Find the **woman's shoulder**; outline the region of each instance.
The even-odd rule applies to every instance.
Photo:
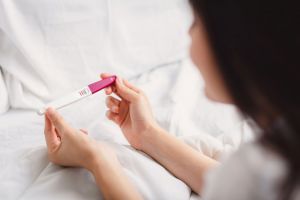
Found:
[[[267,147],[263,146],[260,143],[256,142],[250,142],[252,143],[247,143],[242,146],[237,152],[232,155],[231,161],[229,160],[231,159],[226,160],[225,163],[229,162],[238,162],[243,163],[244,167],[248,170],[258,175],[267,175],[265,174],[277,176],[281,175],[281,176],[285,175],[286,167],[286,163],[278,153]]]
[[[205,191],[206,199],[233,199],[231,200],[240,199],[275,199],[278,194],[280,184],[284,179],[286,172],[286,165],[282,158],[274,152],[256,142],[252,142],[244,145],[230,157],[217,169],[209,174],[207,178],[207,187]]]

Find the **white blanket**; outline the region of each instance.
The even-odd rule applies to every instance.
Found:
[[[5,113],[8,109],[9,108],[8,95],[6,86],[4,82],[1,66],[0,67],[0,114]]]
[[[0,0],[0,63],[2,67],[10,101],[10,106],[14,108],[35,109],[67,92],[73,91],[99,79],[100,72],[108,72],[125,77],[132,77],[152,69],[156,66],[180,60],[188,55],[189,41],[188,32],[192,19],[187,0],[87,0],[43,0],[39,1],[33,0]],[[0,93],[2,93],[1,80],[0,81]]]
[[[219,157],[221,152],[227,152],[238,147],[240,143],[248,139],[251,134],[245,122],[240,120],[235,110],[232,106],[213,103],[206,99],[202,92],[203,83],[196,69],[188,62],[179,62],[158,68],[135,78],[131,80],[145,91],[149,98],[156,118],[161,125],[172,133],[182,138],[195,148],[212,157]],[[46,157],[43,129],[43,119],[30,110],[12,110],[0,117],[0,199],[83,199],[99,199],[101,195],[90,174],[82,169],[62,168],[49,163]],[[126,173],[145,199],[190,199],[190,189],[181,181],[177,179],[162,167],[147,156],[130,148],[118,128],[106,119],[104,115],[106,109],[104,103],[105,95],[100,93],[87,99],[61,110],[62,115],[74,126],[78,128],[88,128],[91,137],[109,142],[116,151],[119,159]]]
[[[0,117],[0,199],[99,199],[101,195],[91,176],[85,169],[62,168],[49,163],[46,157],[45,145],[43,133],[43,119],[31,110],[38,108],[44,103],[96,80],[100,72],[110,72],[127,77],[147,93],[157,121],[172,134],[176,135],[196,149],[216,159],[237,148],[241,142],[248,140],[250,132],[246,123],[240,119],[234,107],[210,102],[203,94],[203,83],[196,69],[187,61],[181,61],[188,53],[189,38],[188,31],[192,19],[187,0],[89,0],[85,1],[75,0],[51,0],[46,1],[26,0],[1,0],[0,5],[0,64],[4,73],[4,77],[0,73],[0,113],[7,110],[9,104],[12,109]],[[105,95],[99,93],[60,111],[67,121],[77,128],[87,128],[91,136],[99,140],[105,140],[114,148],[125,171],[145,199],[190,199],[190,189],[165,169],[146,155],[129,147],[119,129],[105,118]]]

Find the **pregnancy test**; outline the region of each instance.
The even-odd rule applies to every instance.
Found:
[[[92,83],[87,86],[82,88],[59,99],[49,103],[50,104],[47,104],[42,108],[37,111],[38,114],[41,115],[45,114],[47,108],[51,107],[55,109],[59,109],[78,101],[87,97],[91,95],[96,93],[104,88],[105,88],[111,85],[115,82],[116,78],[116,76],[112,76],[102,80]]]

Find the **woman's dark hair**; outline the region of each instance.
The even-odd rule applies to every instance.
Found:
[[[285,181],[282,185],[281,199],[290,199],[299,183],[300,175],[300,97],[300,31],[300,8],[297,1],[232,0],[190,0],[197,17],[200,17],[207,31],[209,40],[217,61],[219,69],[224,79],[226,85],[235,103],[244,115],[253,119],[262,131],[259,139],[261,144],[276,151],[285,159],[288,166],[288,174]]]

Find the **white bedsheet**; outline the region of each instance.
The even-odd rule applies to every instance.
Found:
[[[8,109],[9,105],[8,98],[7,88],[6,90],[5,84],[3,78],[2,69],[0,65],[0,95],[1,93],[0,98],[0,114],[5,113]]]
[[[163,127],[184,140],[190,145],[208,155],[216,158],[238,147],[242,142],[251,138],[251,132],[245,122],[239,119],[234,107],[220,104],[213,103],[206,99],[202,92],[203,83],[197,72],[188,61],[184,61],[160,67],[131,80],[145,91],[149,98],[156,118]],[[0,117],[0,199],[99,199],[101,195],[91,176],[86,170],[75,168],[62,168],[49,163],[47,159],[43,131],[43,119],[30,110],[11,110]],[[191,194],[190,190],[184,183],[173,176],[166,170],[147,156],[130,148],[118,128],[106,119],[104,114],[106,109],[104,103],[105,95],[100,93],[66,108],[60,111],[67,121],[77,128],[88,128],[91,137],[109,142],[116,151],[119,159],[128,175],[145,199],[189,199]]]
[[[188,32],[193,19],[189,6],[188,0],[85,0],[44,0],[40,1],[32,0],[0,0],[0,64],[3,70],[6,87],[9,92],[9,104],[12,108],[19,109],[37,108],[65,93],[81,87],[99,79],[99,71],[108,72],[126,77],[131,77],[145,72],[159,65],[180,60],[188,56],[190,40]],[[2,93],[1,80],[0,81],[0,94]]]

